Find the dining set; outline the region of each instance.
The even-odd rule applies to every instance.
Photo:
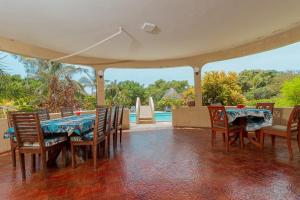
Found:
[[[22,174],[22,180],[26,180],[25,158],[25,154],[30,154],[31,158],[31,171],[36,173],[36,161],[41,162],[42,173],[47,177],[47,164],[55,162],[60,153],[62,162],[66,167],[67,163],[67,151],[71,152],[72,167],[76,168],[76,157],[82,153],[87,160],[90,154],[92,156],[94,169],[97,169],[97,160],[101,155],[109,157],[112,143],[114,152],[116,152],[118,140],[118,136],[120,145],[122,141],[122,134],[123,116],[124,106],[96,106],[96,114],[83,114],[80,112],[74,112],[73,107],[61,107],[61,118],[51,119],[47,109],[42,109],[35,112],[23,112],[15,111],[7,113],[8,129],[4,134],[4,138],[10,139],[12,159],[13,166],[16,167],[16,152],[18,152],[20,162],[20,166]]]
[[[244,149],[244,138],[246,138],[253,144],[262,150],[265,144],[265,136],[270,136],[273,148],[275,145],[275,140],[277,136],[285,139],[288,147],[289,159],[293,161],[292,141],[294,136],[296,136],[299,149],[300,151],[300,106],[298,105],[293,107],[286,125],[273,124],[273,119],[274,103],[257,103],[255,108],[247,108],[243,106],[235,108],[226,108],[221,105],[212,105],[208,106],[211,124],[212,141],[212,146],[215,146],[217,132],[218,133],[222,134],[227,153],[229,151],[231,144],[239,140],[240,147]]]

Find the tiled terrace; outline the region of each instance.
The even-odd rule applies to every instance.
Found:
[[[250,144],[246,145],[245,149],[241,150],[236,146],[232,147],[230,153],[225,153],[220,136],[215,149],[211,148],[209,131],[205,129],[179,129],[166,128],[159,130],[136,131],[124,133],[122,146],[118,148],[118,152],[108,160],[99,161],[97,171],[93,170],[91,161],[79,164],[75,170],[69,164],[67,168],[54,167],[50,168],[48,179],[43,180],[38,173],[28,177],[26,183],[22,183],[19,165],[16,170],[11,167],[10,154],[0,155],[0,199],[148,199],[253,199],[300,199],[300,154],[295,140],[293,145],[295,157],[294,161],[289,161],[285,141],[278,139],[276,148],[272,150],[269,138],[267,138],[264,153],[260,151]],[[27,169],[31,167],[27,163]]]

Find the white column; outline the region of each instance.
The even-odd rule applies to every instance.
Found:
[[[97,70],[96,76],[97,86],[97,105],[105,105],[105,91],[104,86],[105,88],[104,74],[104,70]]]
[[[195,106],[197,107],[201,107],[203,105],[202,102],[202,96],[201,79],[201,67],[194,67],[194,81],[195,97]]]

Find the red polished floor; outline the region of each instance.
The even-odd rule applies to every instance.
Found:
[[[212,149],[210,143],[210,135],[208,130],[191,130],[179,129],[175,130],[170,129],[139,131],[124,134],[122,147],[118,147],[118,152],[108,160],[99,161],[97,171],[93,170],[91,161],[81,164],[74,170],[69,166],[65,168],[56,167],[50,168],[49,177],[44,181],[38,173],[28,177],[26,183],[22,183],[19,167],[13,169],[10,162],[10,155],[0,155],[0,199],[136,199],[220,199],[253,199],[257,200],[264,199],[300,199],[300,154],[294,140],[294,146],[295,161],[289,161],[286,146],[283,140],[278,140],[276,148],[272,149],[268,139],[263,153],[250,144],[246,145],[245,149],[241,151],[238,147],[233,146],[230,153],[225,152],[220,136],[216,148]]]

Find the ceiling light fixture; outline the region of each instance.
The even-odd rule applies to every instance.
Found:
[[[143,30],[146,32],[150,33],[154,31],[156,27],[156,25],[151,23],[146,22],[142,25],[141,29],[142,27],[142,31]]]

